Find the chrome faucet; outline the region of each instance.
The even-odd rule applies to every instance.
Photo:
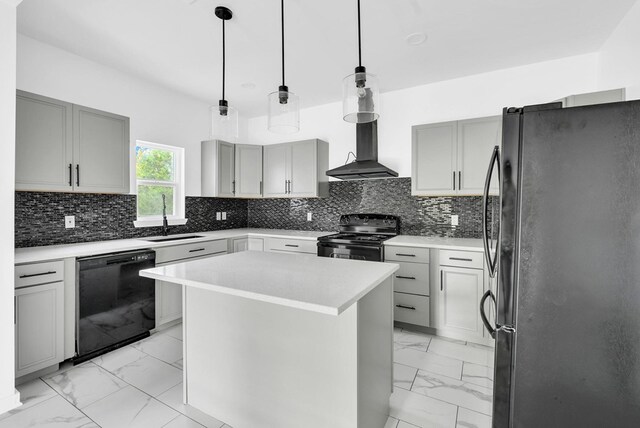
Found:
[[[166,213],[166,197],[164,193],[162,194],[163,206],[163,217],[162,234],[163,236],[167,236],[169,231],[169,227],[167,218]]]

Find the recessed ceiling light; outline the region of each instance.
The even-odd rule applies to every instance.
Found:
[[[256,87],[257,86],[253,83],[251,82],[241,83],[241,87],[245,89],[255,89]]]
[[[417,32],[415,33],[409,34],[406,38],[406,42],[410,45],[414,46],[419,45],[423,43],[427,40],[427,35],[421,32]]]

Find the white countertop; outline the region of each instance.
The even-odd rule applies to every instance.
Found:
[[[459,238],[449,238],[437,237],[419,236],[399,235],[384,242],[385,245],[392,246],[420,247],[440,249],[450,249],[466,251],[474,251],[483,252],[484,248],[482,239]]]
[[[397,264],[360,261],[319,257],[307,255],[252,251],[246,251],[207,259],[185,262],[144,270],[140,274],[147,277],[247,298],[330,315],[338,315],[368,293],[399,268]]]
[[[143,238],[115,240],[70,244],[23,248],[15,249],[15,264],[41,262],[51,260],[57,260],[72,257],[81,257],[116,252],[150,248],[156,248],[223,239],[249,237],[269,237],[302,239],[315,241],[318,237],[328,235],[336,232],[301,231],[270,229],[245,228],[216,231],[189,233],[183,235],[198,235],[200,238],[159,242],[148,241]],[[169,237],[182,236],[180,235],[172,235]]]

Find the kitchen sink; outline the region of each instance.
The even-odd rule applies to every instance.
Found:
[[[200,235],[188,235],[186,236],[175,236],[173,237],[169,236],[165,237],[147,238],[141,238],[144,240],[154,242],[161,242],[172,241],[189,239],[200,238],[204,236]]]

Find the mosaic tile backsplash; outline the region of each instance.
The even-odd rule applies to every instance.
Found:
[[[16,248],[48,245],[143,237],[161,235],[161,227],[135,228],[133,222],[136,218],[136,195],[122,195],[45,192],[16,192],[15,208],[15,244]],[[247,200],[192,197],[187,197],[185,201],[185,213],[188,220],[187,224],[182,226],[170,226],[170,234],[187,233],[247,227]],[[75,215],[75,228],[64,229],[64,215]],[[227,221],[215,221],[215,212],[227,212]]]
[[[264,199],[248,200],[248,227],[275,228],[302,230],[337,231],[340,214],[361,213],[378,213],[400,216],[400,234],[412,235],[473,238],[482,238],[482,197],[415,197],[411,195],[411,178],[398,178],[393,179],[358,180],[348,181],[333,181],[329,183],[329,196],[325,198],[279,199]],[[492,198],[491,213],[498,214],[498,198]],[[459,227],[451,226],[451,215],[459,215]],[[308,211],[312,213],[312,222],[306,220]]]
[[[324,198],[278,199],[255,199],[251,200],[191,197],[186,198],[186,216],[189,220],[185,226],[171,226],[171,234],[188,233],[246,227],[301,230],[337,231],[340,214],[372,212],[399,216],[401,220],[401,234],[413,235],[480,238],[482,233],[482,197],[411,197],[411,178],[386,179],[346,181],[333,181],[329,183],[329,196]],[[46,192],[16,192],[15,235],[16,247],[26,247],[154,236],[162,234],[160,227],[136,228],[132,224],[136,217],[136,196]],[[76,215],[76,228],[64,229],[64,215]],[[215,221],[215,214],[218,210],[227,212],[227,221]],[[493,198],[491,210],[497,223],[498,206],[497,198]],[[459,227],[451,227],[451,215],[459,215]],[[314,215],[311,222],[306,221],[308,211]]]

